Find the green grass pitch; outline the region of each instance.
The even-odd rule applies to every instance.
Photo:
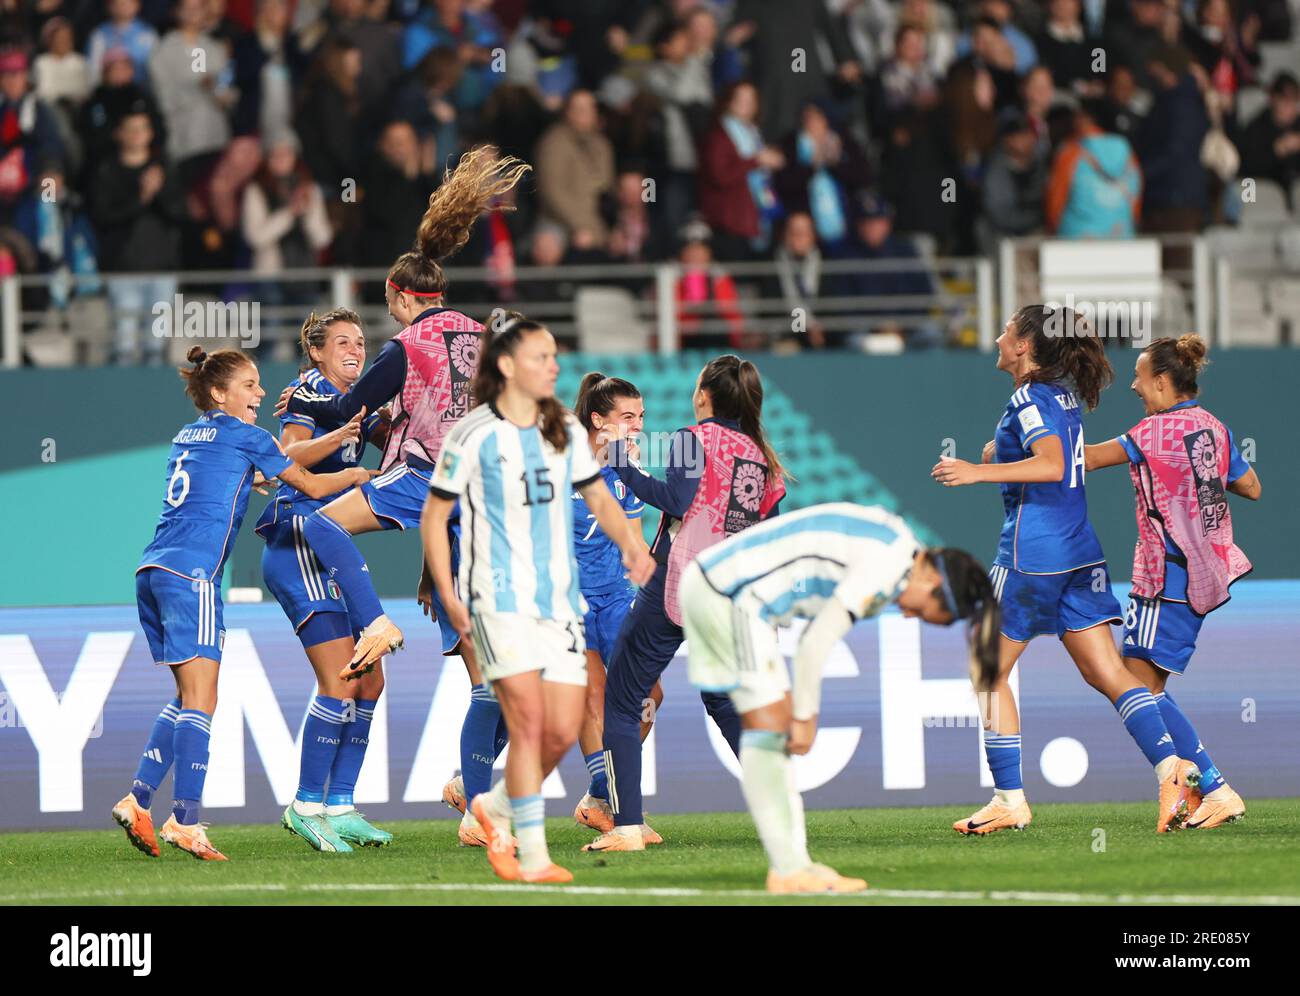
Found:
[[[1035,821],[1029,829],[967,840],[948,828],[964,807],[810,811],[809,842],[814,858],[869,880],[873,890],[860,897],[768,897],[762,890],[766,865],[752,825],[745,813],[652,816],[666,843],[642,853],[598,856],[578,852],[594,834],[564,818],[547,820],[552,857],[576,874],[572,886],[543,887],[497,882],[481,850],[458,847],[451,820],[403,821],[386,825],[397,835],[393,846],[341,855],[320,855],[276,825],[212,826],[211,838],[231,859],[229,863],[202,863],[163,844],[162,858],[150,859],[130,847],[120,829],[0,834],[0,905],[234,904],[749,904],[1068,903],[1243,903],[1300,904],[1300,866],[1294,850],[1300,799],[1249,800],[1246,820],[1208,832],[1153,833],[1154,804],[1047,804],[1035,807]]]

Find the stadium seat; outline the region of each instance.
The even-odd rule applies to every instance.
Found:
[[[1265,179],[1256,179],[1255,201],[1243,201],[1240,224],[1242,229],[1275,229],[1288,223],[1289,215],[1286,193],[1278,183]]]
[[[617,354],[646,352],[650,345],[650,326],[638,316],[635,297],[622,288],[595,286],[583,286],[578,288],[575,297],[575,314],[578,331],[579,348],[585,351]]]

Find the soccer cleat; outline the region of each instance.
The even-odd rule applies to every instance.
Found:
[[[178,823],[173,813],[158,831],[162,840],[200,860],[211,861],[225,861],[229,859],[214,847],[208,839],[206,833],[207,824],[199,823],[184,825]]]
[[[592,842],[583,846],[582,851],[587,852],[643,851],[646,845],[641,826],[616,827],[607,832],[603,833]]]
[[[463,777],[458,774],[445,784],[442,793],[442,801],[449,807],[464,815],[467,810],[467,802],[465,797]]]
[[[813,864],[810,869],[811,873],[827,882],[829,886],[829,891],[836,893],[852,893],[865,891],[869,885],[862,879],[843,876],[828,866],[821,864]]]
[[[535,871],[525,871],[520,868],[519,877],[520,881],[531,883],[547,883],[560,884],[572,882],[574,876],[568,870],[552,863],[545,868]]]
[[[283,828],[307,841],[315,850],[325,853],[349,853],[353,849],[326,821],[323,815],[304,815],[297,812],[291,802],[282,815],[281,824]]]
[[[392,842],[394,836],[389,832],[372,825],[354,808],[347,812],[335,815],[325,814],[324,820],[328,827],[339,837],[345,841],[362,846],[384,846]]]
[[[486,853],[494,872],[499,878],[509,881],[520,880],[521,870],[515,852],[515,843],[503,821],[490,812],[487,802],[486,794],[480,794],[471,801],[471,813],[480,825],[487,838]]]
[[[1180,829],[1189,816],[1188,802],[1190,793],[1198,787],[1200,776],[1199,768],[1192,762],[1180,759],[1171,775],[1160,783],[1158,796],[1157,833],[1165,833]]]
[[[773,870],[769,870],[765,887],[770,894],[826,893],[833,891],[829,880],[816,873],[812,867],[782,876]]]
[[[352,661],[341,670],[339,676],[341,680],[352,680],[373,670],[385,655],[402,648],[404,641],[403,632],[385,615],[381,615],[363,629],[357,641]]]
[[[964,835],[983,835],[1007,828],[1022,830],[1032,821],[1032,815],[1027,803],[1022,802],[1013,807],[1008,807],[995,796],[988,804],[966,819],[953,823],[953,829]]]
[[[613,829],[614,825],[611,807],[607,801],[586,793],[575,809],[574,814],[575,821],[580,825],[588,827],[602,833],[607,833]]]
[[[487,835],[471,811],[463,816],[458,828],[458,839],[460,846],[481,847],[487,847],[490,842]],[[509,846],[514,849],[518,844],[512,835],[509,839]]]
[[[1244,817],[1245,809],[1244,802],[1238,794],[1225,784],[1209,796],[1205,797],[1187,820],[1185,825],[1187,829],[1199,830],[1215,828],[1225,823],[1235,822]]]
[[[156,858],[160,855],[150,811],[140,806],[133,793],[129,793],[112,808],[112,818],[123,828],[130,843],[145,854]]]
[[[641,829],[643,842],[647,846],[659,845],[663,843],[663,838],[647,824],[643,823]]]

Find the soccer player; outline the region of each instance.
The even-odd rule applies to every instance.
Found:
[[[381,846],[390,842],[393,835],[370,824],[355,808],[353,794],[369,741],[370,725],[384,682],[381,668],[357,680],[351,688],[338,675],[351,658],[359,625],[336,583],[325,573],[301,534],[307,517],[336,496],[312,499],[285,485],[266,508],[254,529],[266,542],[261,561],[265,582],[291,622],[315,673],[318,687],[303,728],[299,783],[296,795],[282,816],[282,824],[321,852],[349,852],[352,844]],[[342,307],[321,315],[310,314],[299,334],[306,368],[289,386],[310,388],[312,398],[344,395],[361,375],[365,364],[365,339],[358,314]],[[388,420],[378,412],[362,417],[362,411],[342,425],[320,422],[298,410],[300,403],[295,396],[281,419],[281,443],[287,456],[321,474],[359,465],[366,442],[382,447],[388,432]]]
[[[555,341],[545,326],[515,315],[499,331],[488,334],[474,387],[479,406],[448,435],[439,458],[421,526],[426,556],[446,612],[460,634],[472,635],[482,672],[506,719],[510,745],[503,779],[493,789],[470,799],[471,809],[489,838],[487,853],[495,873],[503,879],[530,882],[568,882],[572,874],[551,862],[545,838],[542,781],[576,740],[584,713],[587,676],[581,602],[574,551],[572,491],[581,492],[601,529],[617,542],[633,583],[645,583],[654,565],[637,532],[609,491],[580,426],[553,395],[558,372]],[[461,602],[453,585],[447,523],[457,502],[463,498],[462,521],[468,552],[459,566]],[[511,823],[518,842],[518,856],[510,840]]]
[[[639,851],[660,840],[645,828],[641,792],[641,721],[647,697],[683,641],[678,583],[687,564],[701,551],[774,514],[784,493],[783,468],[766,438],[761,419],[763,387],[755,365],[734,355],[721,355],[704,366],[692,397],[698,424],[679,430],[671,441],[665,482],[644,473],[631,459],[624,441],[610,442],[608,462],[620,481],[642,500],[664,512],[651,551],[658,567],[628,614],[608,666],[604,709],[606,768],[614,826],[583,849],[595,851]],[[706,692],[702,696],[707,709],[738,756],[741,725],[735,707],[726,695]]]
[[[984,834],[1007,828],[1022,829],[1033,818],[1022,787],[1020,715],[1006,679],[1030,640],[1039,635],[1057,636],[1087,682],[1112,702],[1125,727],[1154,768],[1159,786],[1156,832],[1171,830],[1188,806],[1197,766],[1179,755],[1153,695],[1123,665],[1107,626],[1122,621],[1100,543],[1088,519],[1085,492],[1085,447],[1080,405],[1095,409],[1113,374],[1101,343],[1087,323],[1072,310],[1031,304],[1015,313],[998,339],[998,368],[1011,376],[1015,388],[980,465],[945,456],[932,469],[932,477],[949,487],[980,483],[1000,484],[1005,514],[992,580],[1002,612],[999,677],[986,705],[984,745],[996,792],[989,804],[953,825],[958,832]]]
[[[1200,772],[1199,784],[1191,794],[1186,828],[1207,830],[1238,819],[1246,812],[1243,800],[1226,782],[1191,723],[1165,688],[1169,674],[1184,675],[1205,617],[1229,599],[1229,586],[1252,569],[1249,561],[1234,541],[1227,491],[1257,501],[1262,489],[1256,472],[1243,460],[1231,432],[1198,402],[1198,374],[1206,364],[1206,344],[1197,334],[1155,339],[1137,358],[1132,388],[1141,400],[1146,414],[1131,430],[1115,439],[1085,448],[1088,469],[1127,464],[1135,487],[1138,533],[1133,570],[1133,584],[1125,619],[1123,647],[1125,667],[1152,692],[1180,755],[1193,759]]]
[[[575,545],[580,591],[588,607],[584,619],[588,678],[586,712],[578,739],[591,780],[573,815],[578,823],[606,833],[613,827],[603,749],[605,670],[623,622],[635,598],[635,588],[627,581],[618,544],[601,530],[582,495],[575,491],[572,495]],[[601,476],[630,521],[639,523],[644,505],[607,465],[608,445],[614,439],[627,440],[633,459],[638,455],[635,440],[643,429],[644,403],[637,387],[625,379],[607,377],[601,372],[589,372],[581,383],[573,410],[579,422],[587,431],[588,443],[601,468]],[[642,744],[652,728],[654,713],[662,702],[662,688],[657,682],[649,694],[651,702],[642,712],[640,734]],[[647,836],[658,837],[646,828]]]
[[[500,206],[498,197],[512,188],[531,167],[511,157],[499,158],[494,148],[482,145],[466,153],[433,194],[416,233],[416,248],[401,255],[389,270],[385,292],[389,313],[403,328],[346,394],[316,399],[300,386],[295,410],[337,424],[345,423],[364,407],[371,412],[392,401],[394,420],[380,466],[385,472],[357,492],[344,495],[307,518],[302,534],[324,568],[335,580],[364,627],[344,676],[350,679],[373,668],[383,655],[402,646],[402,632],[386,615],[352,536],[384,529],[416,526],[445,435],[473,407],[472,385],[482,347],[483,325],[464,314],[443,305],[448,283],[440,262],[464,246],[477,217]],[[499,705],[486,693],[472,649],[447,621],[425,568],[416,597],[440,626],[443,656],[462,655],[474,690],[462,730],[460,747],[464,794],[470,797],[489,788],[501,717]],[[457,833],[462,844],[483,845],[487,839],[467,811]],[[448,523],[453,560],[459,556],[459,519],[453,514]]]
[[[844,877],[809,858],[804,813],[789,755],[808,754],[816,734],[823,664],[834,647],[856,621],[876,615],[892,602],[907,616],[943,626],[968,618],[972,679],[978,691],[990,686],[997,673],[998,605],[984,569],[970,554],[951,548],[922,549],[902,519],[880,509],[837,502],[809,507],[751,527],[705,550],[686,569],[680,586],[684,628],[689,645],[689,680],[703,690],[729,694],[742,720],[740,757],[743,793],[769,860],[769,893],[856,892],[868,887],[862,879]],[[776,629],[797,619],[812,620],[801,635],[793,666],[793,694]]]
[[[359,466],[317,476],[286,456],[274,437],[254,423],[264,393],[255,363],[239,350],[220,350],[209,355],[196,345],[187,354],[192,367],[179,372],[201,417],[181,428],[173,438],[159,523],[135,573],[139,616],[155,663],[170,666],[178,695],[162,709],[145,746],[130,793],[113,807],[112,816],[125,830],[129,842],[150,856],[160,856],[150,811],[152,796],[174,761],[175,765],[173,812],[157,833],[166,842],[203,860],[227,860],[210,842],[198,817],[209,754],[210,724],[216,706],[218,670],[225,636],[220,592],[224,563],[242,522],[257,474],[268,480],[275,477],[311,498],[321,498],[369,479],[369,472]]]

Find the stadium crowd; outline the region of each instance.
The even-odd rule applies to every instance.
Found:
[[[556,291],[515,279],[515,265],[683,260],[701,273],[678,297],[712,300],[725,318],[735,287],[710,261],[774,259],[782,265],[769,293],[796,300],[818,294],[925,294],[932,281],[924,272],[870,272],[833,280],[820,274],[823,260],[914,258],[916,233],[945,255],[985,253],[998,237],[1044,232],[1076,237],[1195,231],[1231,216],[1227,189],[1238,175],[1274,179],[1287,189],[1300,177],[1300,83],[1286,71],[1261,80],[1259,45],[1293,38],[1289,0],[685,0],[5,0],[0,38],[0,274],[247,268],[259,273],[329,263],[384,267],[406,247],[443,166],[483,140],[536,165],[515,213],[489,215],[454,263],[489,267],[487,298],[516,305]],[[109,284],[116,310],[167,297],[167,287],[140,280]],[[1267,104],[1247,119],[1237,113],[1237,95],[1250,86],[1267,89]],[[274,303],[299,304],[289,283],[264,285]]]

